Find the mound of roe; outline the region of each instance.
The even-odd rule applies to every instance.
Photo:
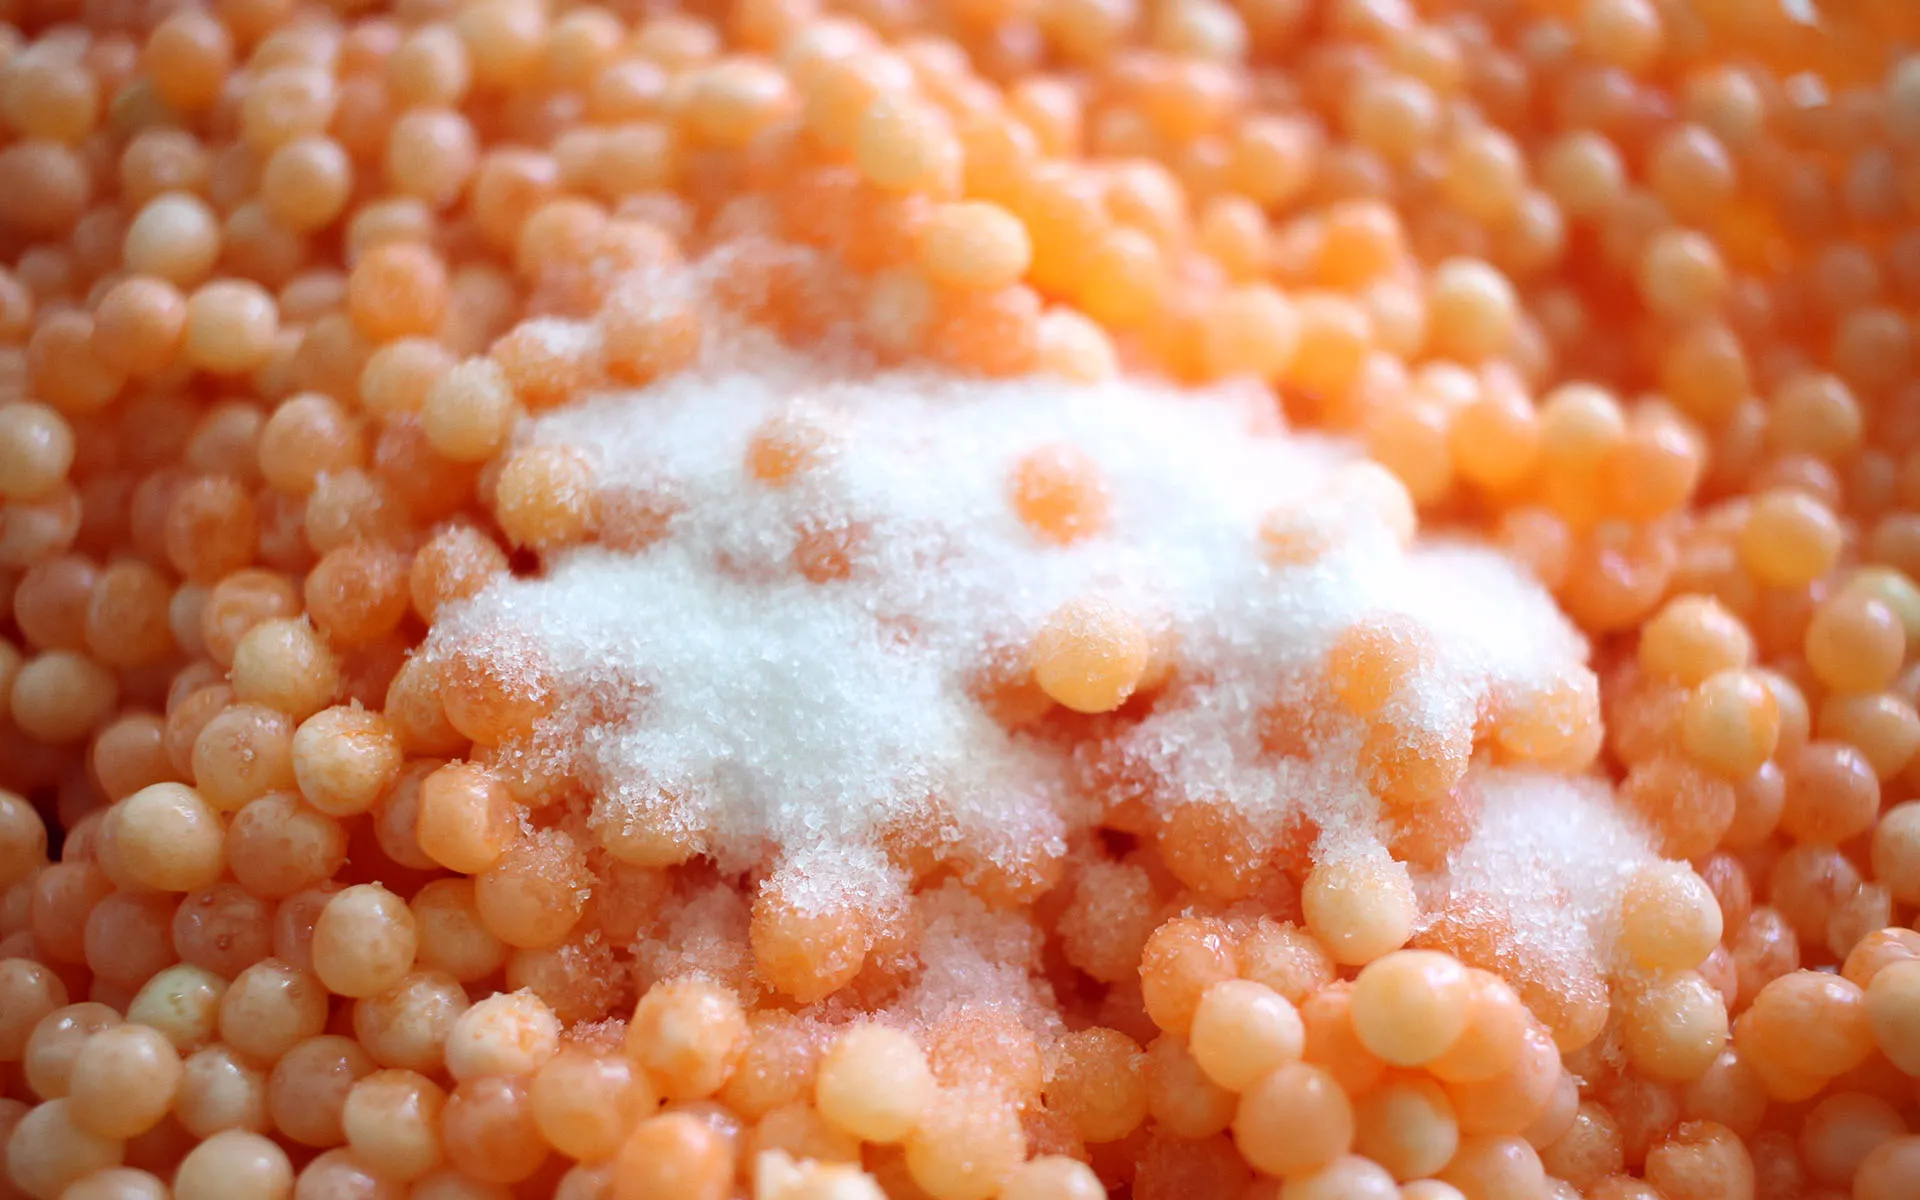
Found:
[[[1920,374],[1920,13],[1897,0],[966,0],[943,6],[744,0],[665,11],[514,0],[323,6],[18,0],[0,7],[0,1180],[0,1195],[49,1200],[921,1200],[1888,1200],[1920,1194],[1920,663]]]

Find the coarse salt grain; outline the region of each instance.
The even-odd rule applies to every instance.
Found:
[[[1604,784],[1588,779],[1568,779],[1525,772],[1490,770],[1473,777],[1481,805],[1476,829],[1441,872],[1425,882],[1422,908],[1435,912],[1453,905],[1477,906],[1512,930],[1514,961],[1524,973],[1543,978],[1564,974],[1575,964],[1592,965],[1605,973],[1616,963],[1621,895],[1636,872],[1656,859],[1646,832],[1635,818],[1615,803]]]

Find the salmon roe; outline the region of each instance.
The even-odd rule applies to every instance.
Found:
[[[1901,0],[899,0],[895,3],[191,0],[19,0],[0,12],[0,1199],[169,1200],[1912,1200],[1920,1183],[1920,6]],[[739,781],[666,761],[621,775],[599,737],[661,700],[650,685],[570,687],[533,637],[437,651],[478,599],[597,555],[644,560],[717,503],[665,468],[548,437],[592,396],[680,386],[742,347],[907,372],[931,393],[963,379],[1090,397],[1081,437],[969,445],[996,463],[992,494],[923,495],[1057,565],[1009,587],[1027,615],[937,673],[965,680],[967,722],[1023,747],[1062,803],[1025,826],[970,827],[943,777],[901,778],[862,891],[822,896],[782,847],[727,824]],[[1446,564],[1417,534],[1489,544],[1558,604],[1566,669],[1527,680],[1496,652],[1451,689],[1457,629],[1384,608],[1330,624],[1172,738],[1137,731],[1209,687],[1194,642],[1247,651],[1254,635],[1164,612],[1117,538],[1156,497],[1110,450],[1102,405],[1141,381],[1251,397],[1248,437],[1298,427],[1337,441],[1314,499],[1270,507],[1239,545],[1182,544],[1183,570],[1257,562],[1265,608],[1312,607],[1367,556]],[[790,405],[737,439],[701,425],[697,445],[784,534],[726,542],[727,585],[837,596],[894,549],[936,590],[952,547],[831,508],[861,442],[825,387],[795,375]],[[885,660],[948,635],[894,603],[860,652]],[[1524,895],[1527,873],[1580,842],[1609,870]],[[838,664],[823,657],[763,708],[828,708]],[[1565,805],[1514,817],[1502,786],[1544,776]],[[1345,791],[1315,817],[1297,802],[1337,757]],[[700,720],[751,717],[720,689]],[[1212,462],[1155,464],[1208,483]]]

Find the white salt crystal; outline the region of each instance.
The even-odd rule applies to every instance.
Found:
[[[1428,883],[1427,909],[1440,909],[1448,898],[1491,903],[1511,926],[1519,960],[1552,969],[1552,964],[1583,962],[1607,971],[1616,960],[1621,895],[1634,873],[1657,859],[1645,829],[1616,803],[1603,783],[1510,771],[1487,771],[1474,778],[1483,803],[1477,828],[1444,872]]]
[[[1062,602],[1095,593],[1125,605],[1175,649],[1173,684],[1101,750],[1125,760],[1159,798],[1231,805],[1265,838],[1303,816],[1320,828],[1320,853],[1379,853],[1378,805],[1356,771],[1362,728],[1337,712],[1315,712],[1303,756],[1278,758],[1262,746],[1262,721],[1278,700],[1306,697],[1332,639],[1365,614],[1404,613],[1429,629],[1438,654],[1394,711],[1426,728],[1468,728],[1492,698],[1543,689],[1584,669],[1585,644],[1532,580],[1487,549],[1452,542],[1405,549],[1405,516],[1373,467],[1354,475],[1347,447],[1280,431],[1271,398],[1250,389],[1197,394],[1145,383],[979,382],[918,371],[873,372],[782,352],[763,333],[710,338],[698,367],[641,390],[594,395],[534,422],[528,440],[575,446],[593,462],[600,484],[670,496],[675,510],[664,541],[636,554],[586,547],[554,555],[539,578],[503,579],[435,626],[431,652],[479,645],[538,657],[562,696],[593,694],[596,705],[563,704],[541,741],[564,748],[598,789],[601,812],[633,811],[670,793],[724,873],[777,864],[776,883],[804,903],[884,905],[903,883],[879,850],[886,830],[941,822],[944,848],[1014,864],[1061,856],[1070,835],[1098,818],[1097,799],[1076,790],[1073,751],[999,725],[969,688],[997,653],[1018,662],[1034,632]],[[1480,831],[1455,860],[1451,880],[1497,886],[1529,939],[1574,938],[1555,952],[1595,953],[1622,873],[1647,858],[1645,845],[1599,788],[1496,771],[1481,780],[1489,800]],[[1009,477],[1024,455],[1069,446],[1099,466],[1112,504],[1104,528],[1064,547],[1034,536],[1011,506]],[[830,431],[824,454],[780,488],[749,477],[748,445],[764,424],[801,411]],[[1333,531],[1331,551],[1309,566],[1275,568],[1262,556],[1261,522],[1284,509]],[[810,582],[792,560],[807,532],[839,539],[850,568],[845,578]],[[705,941],[744,916],[715,902],[682,916]],[[996,980],[1017,970],[986,955],[954,953]],[[584,336],[557,320],[540,324],[554,340]]]

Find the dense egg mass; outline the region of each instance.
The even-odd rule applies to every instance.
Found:
[[[693,3],[0,0],[0,1200],[1907,1200],[1920,1195],[1920,255],[1920,9],[1903,0],[697,0]]]

